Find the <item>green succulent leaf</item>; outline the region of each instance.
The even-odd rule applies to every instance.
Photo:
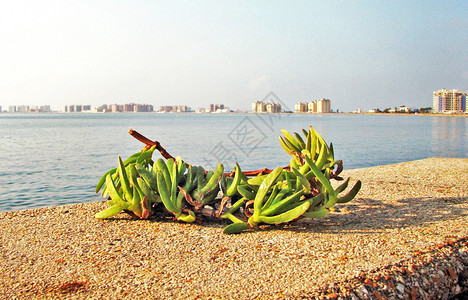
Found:
[[[323,207],[312,211],[307,211],[303,216],[307,218],[322,218],[326,216],[330,213],[329,209],[325,208],[327,207]]]
[[[249,185],[245,184],[246,185],[239,185],[237,189],[238,189],[238,191],[243,197],[247,199],[252,200],[255,198],[255,191]]]
[[[113,174],[117,171],[117,168],[113,168],[105,173],[101,178],[98,183],[96,187],[96,193],[98,193],[106,182],[106,178],[108,174],[112,175]]]
[[[241,174],[243,174],[237,162],[236,165],[234,178],[230,184],[226,191],[226,196],[230,197],[234,196],[237,192],[237,189],[240,183],[242,178]]]
[[[261,184],[257,193],[254,200],[254,215],[258,216],[260,213],[264,203],[265,199],[265,198],[271,187],[276,181],[279,176],[283,170],[283,169],[279,167],[274,170],[265,178]]]
[[[150,171],[141,165],[136,165],[136,169],[139,175],[147,184],[153,191],[157,191],[157,179],[155,175]]]
[[[340,204],[349,202],[350,201],[355,198],[361,187],[361,182],[362,181],[358,180],[351,190],[345,195],[341,197],[338,197],[336,203],[340,203]]]
[[[294,132],[294,135],[296,139],[299,144],[301,151],[306,148],[306,144],[302,138],[299,133]]]
[[[123,207],[126,202],[124,199],[124,197],[120,194],[116,188],[112,179],[111,178],[110,174],[108,174],[106,178],[106,185],[108,189],[109,195],[114,203],[119,204]]]
[[[291,210],[281,214],[274,216],[260,216],[258,221],[268,224],[278,224],[288,222],[290,222],[298,218],[306,212],[310,205],[309,201],[304,203],[297,207]]]
[[[288,145],[284,139],[280,135],[279,140],[280,144],[287,154],[288,152],[291,156],[294,151],[294,149]]]
[[[95,213],[95,218],[100,219],[106,219],[114,216],[123,210],[124,210],[124,208],[118,205],[113,205],[105,210],[97,213],[96,215]]]
[[[187,223],[191,223],[195,221],[196,220],[196,216],[195,215],[191,210],[188,215],[182,214],[176,218],[178,219],[176,220],[182,221]]]
[[[158,189],[161,199],[166,209],[171,212],[175,212],[176,211],[176,207],[174,205],[171,200],[170,194],[167,183],[164,173],[164,171],[159,170],[157,173],[157,177]]]
[[[242,222],[240,223],[233,223],[224,228],[223,232],[226,234],[235,234],[240,233],[245,230],[250,228],[250,227],[246,222]]]
[[[335,191],[337,195],[342,192],[346,189],[349,183],[350,178],[347,178],[344,183],[341,184]]]
[[[290,147],[294,149],[295,152],[300,153],[302,151],[300,143],[287,131],[283,129],[281,131],[283,134],[286,142]]]
[[[271,205],[267,208],[261,211],[260,214],[262,216],[268,216],[277,214],[279,210],[288,205],[295,202],[298,202],[300,198],[304,193],[304,191],[303,190],[299,190],[293,194],[288,196],[285,198],[278,201],[274,204]]]
[[[149,164],[149,161],[151,158],[155,149],[155,146],[152,146],[151,148],[141,153],[138,157],[136,161],[138,164],[142,164],[146,165]]]
[[[318,180],[323,186],[327,192],[330,198],[330,202],[326,205],[329,207],[333,206],[336,202],[336,195],[335,191],[331,185],[329,181],[320,170],[314,163],[308,155],[305,158],[307,163]]]
[[[130,185],[129,179],[124,165],[122,160],[120,156],[119,155],[118,161],[119,159],[118,175],[119,173],[120,182],[122,190],[125,195],[129,195],[128,196],[130,200],[133,196],[133,193],[131,188]]]

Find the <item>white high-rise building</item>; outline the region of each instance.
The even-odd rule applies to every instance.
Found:
[[[327,99],[319,99],[321,100],[317,100],[317,112],[320,113],[330,113],[331,111],[331,101]]]
[[[433,113],[457,113],[468,112],[466,105],[466,100],[468,93],[459,91],[458,89],[448,90],[444,89],[437,91],[433,92]]]

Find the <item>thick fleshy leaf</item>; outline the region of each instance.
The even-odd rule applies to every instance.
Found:
[[[106,178],[108,174],[112,175],[113,174],[117,171],[117,168],[113,168],[105,173],[101,178],[98,183],[96,187],[96,193],[98,193],[106,181]]]
[[[323,207],[313,211],[308,211],[305,213],[304,213],[303,217],[310,218],[322,218],[328,215],[331,212],[325,207]]]
[[[134,197],[133,196],[133,192],[130,186],[130,184],[129,179],[127,174],[126,169],[121,158],[119,156],[118,161],[119,159],[119,165],[118,169],[119,177],[121,185],[124,195],[128,196],[130,198]],[[131,199],[126,199],[129,200]]]
[[[259,215],[263,206],[265,199],[265,198],[271,187],[276,181],[279,176],[283,170],[283,169],[279,167],[274,170],[265,178],[260,186],[258,191],[255,197],[254,208],[254,215]]]
[[[236,234],[241,232],[249,228],[250,226],[245,222],[241,222],[243,223],[235,223],[231,224],[224,228],[223,232],[226,234]]]
[[[362,181],[358,180],[351,190],[344,196],[340,197],[338,197],[336,203],[340,203],[340,204],[349,202],[350,201],[355,198],[361,187],[361,182]]]
[[[300,198],[304,193],[303,189],[293,194],[288,196],[285,198],[270,206],[264,210],[263,209],[260,213],[261,216],[272,216],[274,215],[285,206],[286,206],[292,203],[299,201]]]
[[[292,221],[298,218],[306,212],[310,205],[310,203],[308,202],[304,202],[303,204],[291,210],[281,214],[274,216],[261,216],[259,217],[259,221],[269,224],[278,224]]]
[[[124,208],[120,206],[116,205],[113,205],[105,210],[100,212],[95,215],[95,218],[100,219],[104,219],[109,218],[117,214],[123,210],[124,210]]]

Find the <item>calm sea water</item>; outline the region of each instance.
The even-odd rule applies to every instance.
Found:
[[[291,132],[298,131],[311,125],[323,136],[328,143],[333,142],[335,150],[335,159],[343,159],[345,170],[407,161],[431,157],[468,157],[468,118],[460,117],[340,115],[302,115],[292,114],[270,115],[240,114],[143,114],[0,114],[0,211],[15,210],[101,200],[94,192],[95,185],[103,173],[116,166],[119,155],[125,158],[141,149],[143,145],[128,134],[128,129],[132,128],[154,140],[158,140],[173,156],[180,155],[186,162],[214,169],[216,162],[224,162],[226,169],[231,169],[237,160],[243,170],[270,168],[288,165],[289,158],[279,145],[278,138],[281,128]]]

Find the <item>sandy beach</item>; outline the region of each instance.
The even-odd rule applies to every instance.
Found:
[[[309,298],[330,299],[378,299],[391,298],[410,299],[447,298],[468,289],[468,159],[449,159],[431,158],[411,162],[345,171],[343,176],[362,180],[362,190],[353,202],[336,206],[336,211],[321,220],[304,220],[284,226],[267,226],[237,235],[224,235],[222,230],[227,223],[184,224],[160,219],[134,220],[124,213],[108,220],[96,220],[93,215],[107,206],[104,202],[98,202],[0,213],[0,299],[48,298],[77,299],[285,299]]]

